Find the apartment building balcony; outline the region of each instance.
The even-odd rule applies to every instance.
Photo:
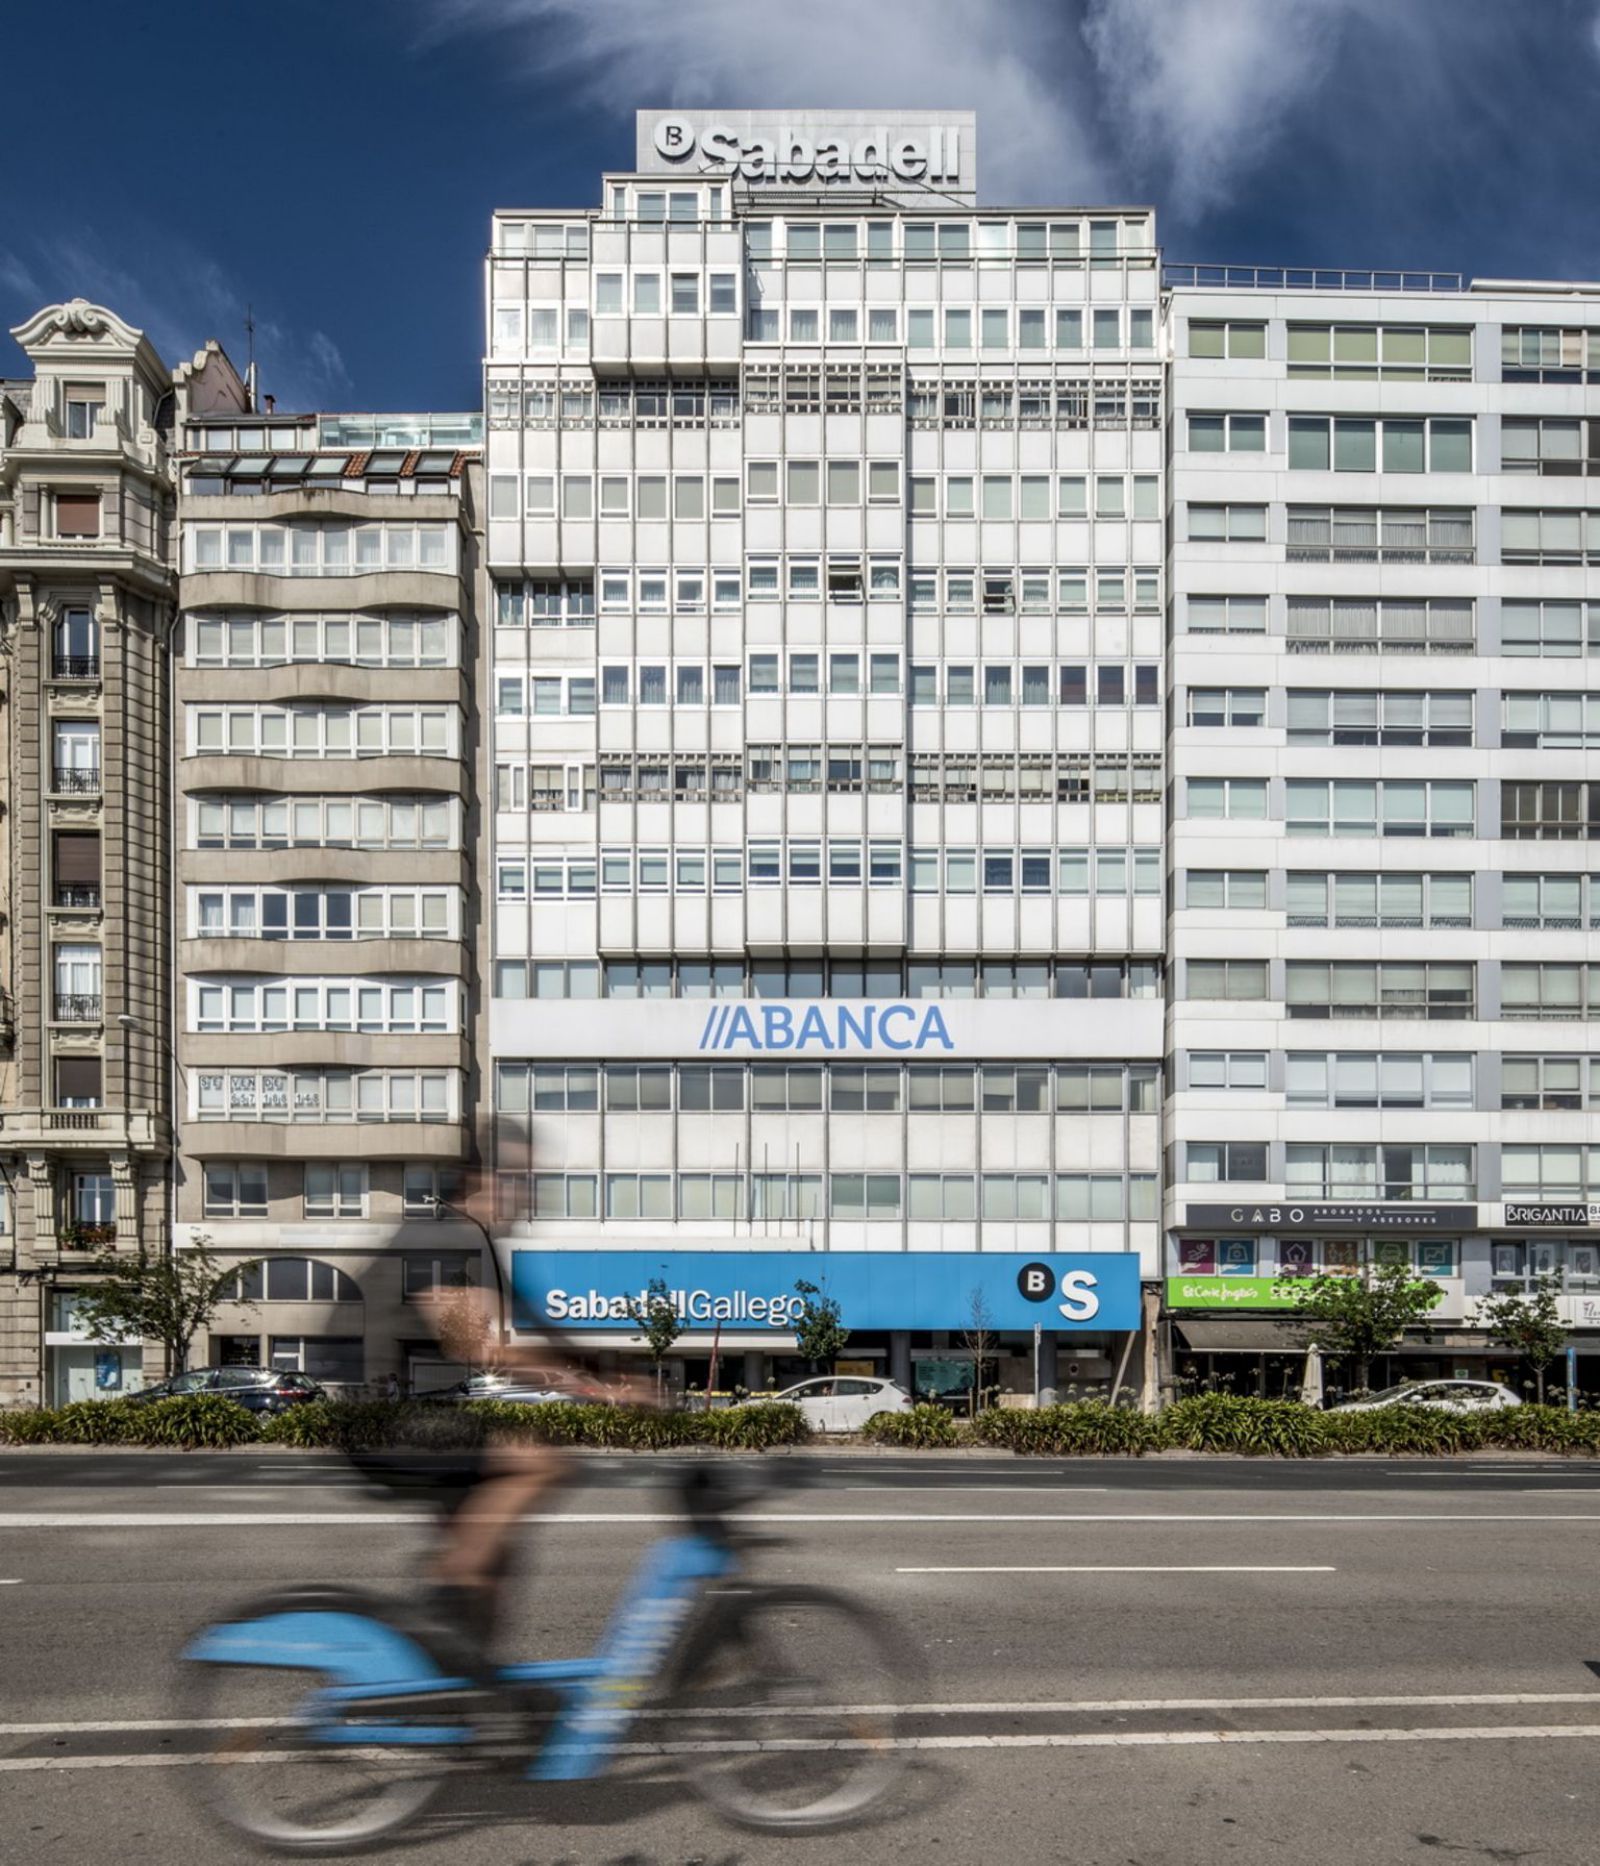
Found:
[[[53,653],[50,664],[50,677],[57,681],[96,683],[101,679],[101,661],[97,654],[92,655]]]
[[[103,1021],[103,1000],[99,993],[58,993],[54,994],[52,1006],[52,1022],[59,1023],[98,1024]]]
[[[61,796],[98,797],[102,794],[102,774],[99,766],[57,766],[52,769],[51,786],[52,794]]]
[[[0,1111],[0,1147],[7,1151],[47,1151],[54,1153],[76,1150],[102,1155],[109,1153],[165,1153],[170,1145],[169,1122],[150,1109],[34,1107]]]
[[[70,883],[58,882],[54,887],[51,905],[55,908],[78,911],[98,911],[102,903],[100,883]]]

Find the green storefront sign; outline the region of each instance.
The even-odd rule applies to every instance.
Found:
[[[1166,1280],[1166,1303],[1172,1309],[1221,1310],[1230,1309],[1287,1310],[1295,1308],[1300,1300],[1299,1293],[1285,1290],[1275,1277],[1202,1274],[1172,1277]]]

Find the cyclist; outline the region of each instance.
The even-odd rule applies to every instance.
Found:
[[[469,1455],[449,1466],[446,1481],[456,1495],[428,1566],[434,1603],[443,1617],[488,1642],[519,1521],[573,1475],[575,1462],[561,1447],[489,1429],[471,1407],[462,1407],[442,1428],[428,1421],[428,1442]],[[549,1343],[509,1342],[495,1348],[497,1367],[531,1384],[554,1388],[576,1399],[615,1401],[626,1396],[626,1382],[608,1386],[583,1370],[568,1354]],[[470,1363],[497,1331],[493,1307],[487,1291],[464,1288],[432,1291],[422,1305],[448,1358]]]

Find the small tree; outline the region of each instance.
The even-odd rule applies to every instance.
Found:
[[[802,1299],[802,1308],[794,1326],[798,1351],[818,1371],[837,1357],[847,1343],[851,1331],[843,1324],[839,1303],[816,1285],[800,1278],[794,1285],[796,1292]]]
[[[962,1345],[972,1358],[973,1368],[972,1386],[969,1395],[969,1418],[978,1411],[986,1361],[993,1355],[996,1339],[993,1317],[981,1286],[973,1286],[968,1295],[967,1324],[962,1334]]]
[[[1547,1366],[1565,1349],[1568,1331],[1559,1314],[1558,1298],[1565,1280],[1559,1271],[1538,1276],[1531,1292],[1513,1291],[1481,1298],[1474,1318],[1493,1339],[1534,1366],[1538,1402],[1544,1404]]]
[[[98,1281],[76,1297],[76,1314],[92,1340],[107,1342],[133,1337],[161,1342],[166,1373],[185,1372],[194,1335],[209,1324],[221,1302],[239,1300],[235,1289],[241,1277],[260,1268],[259,1260],[222,1265],[211,1251],[209,1235],[192,1231],[189,1248],[138,1256],[107,1252],[96,1258],[90,1268]]]
[[[1385,1264],[1353,1274],[1325,1273],[1309,1278],[1279,1276],[1276,1288],[1296,1300],[1296,1312],[1283,1324],[1310,1334],[1331,1358],[1355,1363],[1357,1388],[1367,1388],[1371,1358],[1393,1351],[1403,1340],[1408,1327],[1424,1322],[1444,1294],[1436,1282],[1417,1278],[1406,1264]]]
[[[473,1284],[461,1282],[443,1285],[430,1293],[429,1314],[442,1348],[449,1358],[464,1365],[470,1378],[477,1372],[494,1364],[495,1350],[500,1344],[499,1325],[486,1293]]]
[[[652,1278],[643,1297],[628,1300],[628,1315],[643,1336],[655,1370],[658,1400],[662,1389],[664,1359],[683,1331],[682,1320],[664,1278]]]

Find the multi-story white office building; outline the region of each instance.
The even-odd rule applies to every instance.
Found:
[[[1162,1038],[1163,400],[1154,222],[1148,210],[979,210],[971,116],[679,117],[643,112],[634,171],[604,176],[600,209],[497,213],[487,268],[486,438],[494,763],[492,1068],[498,1208],[524,1314],[563,1320],[590,1347],[630,1342],[619,1299],[661,1274],[691,1310],[690,1359],[741,1354],[752,1386],[794,1353],[784,1306],[801,1276],[839,1296],[859,1363],[934,1387],[946,1378],[980,1290],[1004,1385],[1031,1387],[1036,1319],[1043,1386],[1108,1377],[1137,1325],[1137,1276],[1158,1276],[1159,1073]]]
[[[1594,394],[1600,335],[1592,289],[1416,276],[1291,275],[1189,271],[1167,298],[1172,393],[1169,496],[1171,844],[1165,1220],[1180,1372],[1219,1370],[1242,1350],[1271,1391],[1294,1369],[1266,1315],[1274,1275],[1398,1260],[1444,1285],[1433,1341],[1416,1342],[1411,1371],[1482,1372],[1486,1341],[1469,1327],[1478,1297],[1562,1270],[1567,1318],[1579,1330],[1600,1321],[1600,1161],[1592,1112],[1597,1105],[1595,899],[1588,844],[1597,832],[1596,709],[1588,658],[1600,641],[1590,579],[1597,527],[1588,482],[1600,461]]]

